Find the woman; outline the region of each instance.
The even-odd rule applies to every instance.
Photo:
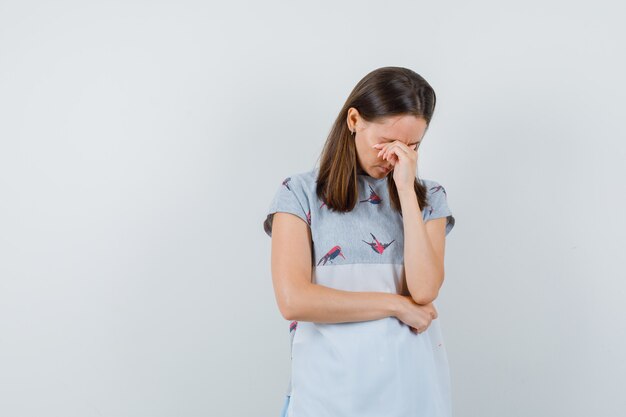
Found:
[[[416,179],[417,151],[432,118],[436,101],[434,90],[421,76],[406,68],[384,67],[367,74],[354,88],[336,119],[321,154],[319,167],[287,177],[278,188],[264,221],[264,230],[272,239],[272,278],[279,311],[290,322],[291,354],[291,376],[282,416],[295,417],[449,417],[451,413],[450,385],[448,364],[434,302],[444,279],[444,258],[445,238],[456,223],[447,204],[445,189],[434,180]]]

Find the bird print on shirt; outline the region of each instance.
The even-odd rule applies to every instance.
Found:
[[[379,204],[383,201],[382,200],[379,195],[375,192],[371,185],[368,184],[370,191],[370,195],[368,199],[358,201],[361,203],[364,202],[369,202],[372,204]]]
[[[436,186],[432,187],[431,186],[430,190],[434,190],[433,193],[438,191],[442,191],[447,197],[447,194],[443,186],[439,185]]]
[[[331,250],[327,252],[327,254],[323,256],[317,264],[319,266],[321,262],[324,266],[329,260],[332,264],[332,260],[338,256],[340,256],[345,259],[346,259],[341,250],[341,246],[334,246]]]
[[[447,196],[447,194],[443,186],[439,185],[435,186],[430,188],[430,189],[432,192],[432,194],[441,191]],[[428,212],[429,216],[432,215],[434,208],[429,203],[429,207]]]
[[[374,242],[368,242],[364,240],[361,240],[364,242],[369,245],[376,253],[382,254],[386,248],[392,244],[395,240],[395,239],[390,242],[386,244],[381,243],[371,232],[370,234],[374,240]]]

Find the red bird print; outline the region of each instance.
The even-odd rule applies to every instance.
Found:
[[[366,243],[376,252],[380,254],[382,254],[386,248],[392,244],[395,240],[395,239],[388,243],[389,244],[384,244],[380,243],[372,233],[370,233],[375,242],[369,242],[362,240],[362,241]]]
[[[307,220],[307,222],[310,226],[311,224],[311,213],[310,208],[306,216]]]
[[[338,256],[340,256],[346,259],[342,252],[341,251],[341,247],[339,246],[335,246],[325,255],[321,258],[317,265],[319,266],[320,264],[324,265],[328,262],[326,261],[331,261]]]
[[[370,189],[370,195],[368,199],[363,200],[359,201],[360,203],[365,202],[369,202],[372,204],[380,204],[382,200],[381,199],[371,186],[371,185],[368,184],[368,185]]]
[[[290,324],[290,328],[289,332],[291,333],[291,332],[296,330],[298,322],[294,320]]]

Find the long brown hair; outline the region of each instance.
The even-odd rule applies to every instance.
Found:
[[[332,210],[343,212],[351,211],[358,202],[357,175],[357,155],[355,142],[347,125],[348,108],[355,107],[363,119],[371,122],[386,117],[400,115],[415,115],[426,119],[427,130],[435,110],[436,98],[434,90],[424,78],[408,68],[388,66],[377,69],[369,73],[356,84],[339,113],[331,129],[319,158],[320,164],[316,192],[318,197]],[[387,177],[391,206],[400,213],[401,207],[397,190],[391,172]],[[417,174],[414,185],[419,205],[422,209],[427,205],[427,189],[418,179]]]

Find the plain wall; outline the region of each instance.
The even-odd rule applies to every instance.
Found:
[[[420,151],[419,174],[444,184],[456,224],[446,244],[446,279],[437,304],[451,367],[455,417],[548,416],[623,417],[626,407],[622,390],[626,383],[624,294],[626,139],[623,114],[626,97],[623,10],[620,2],[527,1],[523,2],[286,2],[123,1],[76,2],[0,1],[0,416],[22,417],[280,416],[289,373],[288,323],[278,312],[270,274],[270,242],[261,225],[276,188],[287,175],[312,169],[338,111],[355,84],[371,70],[389,65],[409,67],[426,78],[436,90],[439,105]]]

